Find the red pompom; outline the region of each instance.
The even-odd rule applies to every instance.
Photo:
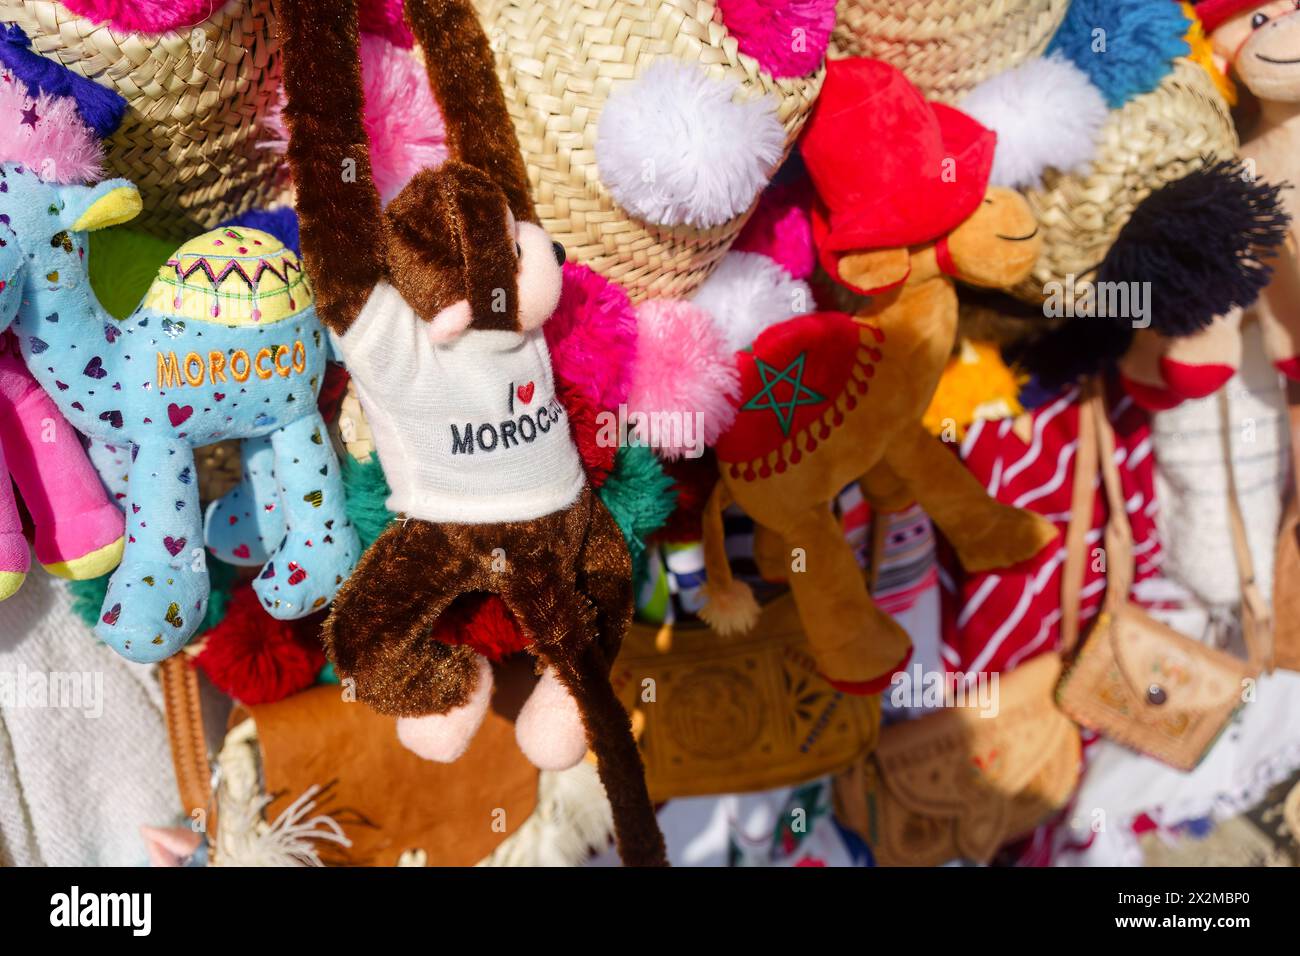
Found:
[[[435,639],[451,645],[467,644],[490,660],[497,662],[510,654],[524,650],[529,644],[506,605],[495,595],[483,593],[471,593],[457,598],[439,619],[432,635]]]
[[[599,412],[579,386],[557,375],[555,383],[557,397],[565,408],[570,424],[572,436],[577,447],[589,482],[593,488],[600,488],[614,467],[618,441],[600,441]]]
[[[702,540],[702,513],[718,479],[718,467],[716,459],[710,450],[700,457],[695,459],[683,458],[662,463],[666,474],[673,479],[673,490],[677,493],[675,507],[666,524],[651,536],[651,540],[672,543],[696,542]]]
[[[195,658],[195,663],[218,689],[244,704],[256,705],[274,702],[311,687],[327,660],[318,636],[323,614],[296,621],[278,621],[265,613],[250,585],[246,584],[233,590],[224,618],[206,634],[202,650]]]

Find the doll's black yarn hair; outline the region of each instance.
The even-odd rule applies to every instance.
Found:
[[[1166,336],[1185,336],[1203,329],[1216,317],[1236,307],[1248,307],[1269,283],[1272,271],[1266,260],[1284,242],[1290,220],[1280,201],[1280,190],[1288,184],[1270,184],[1254,178],[1253,171],[1239,159],[1216,161],[1206,157],[1205,165],[1151,193],[1134,211],[1098,269],[1098,281],[1121,283],[1150,282],[1150,326]],[[1111,322],[1129,324],[1129,317],[1112,317]]]

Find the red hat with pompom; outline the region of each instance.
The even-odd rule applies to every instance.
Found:
[[[818,195],[813,217],[814,237],[823,268],[839,281],[836,253],[911,246],[942,238],[974,213],[986,192],[997,136],[966,114],[942,104],[929,102],[901,71],[886,62],[861,57],[829,61],[825,82],[801,142],[800,150]]]
[[[1270,0],[1201,0],[1195,3],[1195,12],[1202,23],[1206,34],[1211,33],[1226,21],[1240,14],[1266,5]]]

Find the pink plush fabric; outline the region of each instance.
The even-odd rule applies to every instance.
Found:
[[[440,166],[448,156],[443,120],[428,84],[423,66],[412,53],[377,35],[362,34],[361,53],[365,102],[364,124],[370,141],[373,177],[384,202],[390,201],[420,169]],[[267,147],[283,152],[287,146],[288,133],[283,121],[282,103],[273,108],[267,119]]]
[[[626,401],[630,390],[637,345],[637,317],[625,291],[587,267],[567,262],[564,267],[564,285],[557,311],[543,327],[556,376],[580,391],[597,410],[613,410]]]
[[[360,0],[360,24],[363,31],[376,34],[403,48],[411,48],[414,44],[414,39],[403,18],[403,0]]]
[[[99,179],[103,171],[103,153],[99,140],[80,118],[75,100],[70,97],[29,96],[26,86],[7,72],[0,72],[0,162],[13,162],[28,166],[46,181],[66,184],[91,182]]]
[[[0,471],[0,482],[7,486],[11,472],[35,528],[35,548],[38,561],[46,565],[78,559],[113,543],[123,536],[124,514],[109,499],[74,430],[30,374],[18,353],[11,331],[0,334],[0,447],[9,472]],[[11,552],[16,543],[7,534],[17,518],[0,514],[0,562],[14,560]],[[16,567],[0,565],[0,570],[22,570]],[[0,513],[5,511],[6,502],[0,499]]]
[[[478,671],[478,682],[468,701],[463,705],[444,714],[399,718],[396,723],[397,737],[404,747],[424,759],[442,763],[454,762],[466,751],[482,723],[491,700],[494,685],[492,667],[484,656],[477,657]]]
[[[815,70],[824,56],[834,24],[836,0],[718,0],[719,13],[726,28],[737,40],[740,51],[755,58],[763,69],[775,77],[803,76]]]
[[[757,208],[742,230],[731,248],[736,251],[755,252],[773,259],[796,279],[807,279],[812,275],[816,254],[813,244],[809,210],[812,198],[811,189],[805,180],[771,186],[761,195]]]
[[[587,753],[586,730],[575,700],[551,668],[547,668],[520,710],[516,722],[516,740],[525,757],[541,770],[562,771],[577,765]]]
[[[120,31],[151,33],[157,34],[192,26],[202,22],[221,9],[227,0],[62,0],[63,5],[73,12],[96,23],[107,24]]]
[[[688,453],[703,451],[698,442],[711,446],[736,418],[735,400],[739,397],[739,375],[735,359],[708,312],[683,300],[659,299],[641,303],[637,308],[638,346],[633,382],[628,402],[629,414],[670,413],[683,423],[679,429],[671,426],[672,418],[660,426],[655,451],[662,457],[672,460]],[[635,430],[640,440],[648,442],[647,423],[642,419]],[[689,416],[691,429],[684,426]]]

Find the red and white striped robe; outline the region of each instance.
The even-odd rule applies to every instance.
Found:
[[[1065,532],[1069,520],[1078,432],[1078,390],[1071,388],[1032,412],[1033,434],[1028,446],[1013,432],[1011,419],[973,424],[959,451],[967,467],[998,501],[1038,512],[1056,525],[1062,538],[1027,565],[1011,570],[966,574],[946,546],[940,575],[943,594],[943,654],[946,666],[963,672],[1006,671],[1059,644],[1061,612],[1060,601]],[[1156,575],[1162,557],[1155,524],[1154,467],[1149,419],[1126,395],[1111,393],[1108,413],[1116,436],[1116,458],[1135,544],[1136,581]],[[1097,614],[1105,591],[1104,575],[1090,558],[1085,563],[1081,621],[1084,625]],[[1108,508],[1098,479],[1092,525],[1087,536],[1089,555],[1100,546]]]

